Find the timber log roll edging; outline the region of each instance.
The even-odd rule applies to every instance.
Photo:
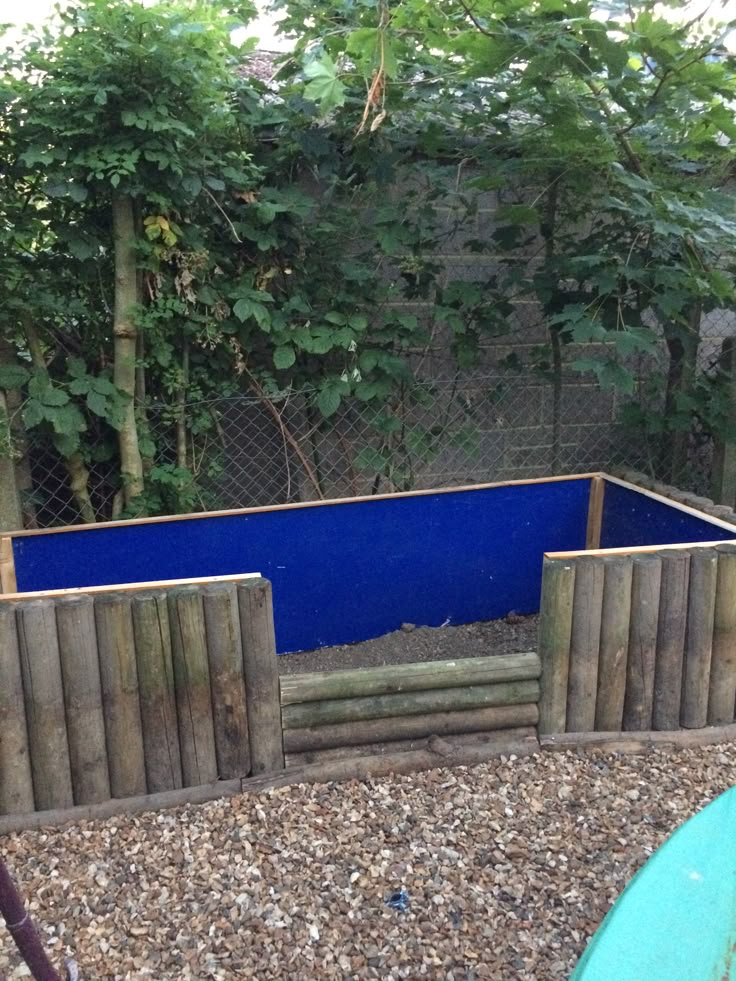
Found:
[[[251,574],[228,580],[141,584],[10,600],[0,602],[0,816],[97,806],[114,799],[140,798],[284,769],[283,746],[270,582]]]
[[[287,766],[361,756],[420,751],[445,736],[467,735],[470,742],[483,743],[484,735],[510,732],[537,725],[541,666],[536,652],[434,662],[287,675],[280,678],[283,732]]]
[[[712,725],[729,725],[736,721],[736,545],[728,542],[700,547],[664,546],[660,549],[604,556],[576,555],[546,556],[544,562],[538,651],[542,664],[539,731],[541,737],[565,733],[699,730]]]

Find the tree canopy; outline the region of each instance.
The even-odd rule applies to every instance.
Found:
[[[357,466],[395,475],[394,486],[408,486],[391,455],[406,435],[396,416],[398,399],[410,398],[418,358],[440,326],[460,371],[476,364],[484,335],[511,333],[513,303],[533,302],[549,334],[531,363],[507,367],[541,373],[552,386],[555,451],[559,459],[562,366],[591,374],[629,399],[624,418],[654,445],[652,467],[671,480],[684,473],[693,417],[710,432],[727,431],[729,411],[715,376],[696,373],[700,325],[708,310],[734,305],[734,59],[725,46],[732,25],[672,16],[678,4],[536,0],[276,0],[296,47],[270,86],[247,75],[253,41],[235,42],[254,13],[251,4],[178,0],[142,5],[136,0],[78,0],[58,10],[55,21],[4,50],[0,105],[0,270],[6,297],[0,334],[0,475],[7,502],[29,492],[28,439],[41,432],[63,461],[80,515],[93,520],[87,468],[102,457],[117,462],[118,482],[112,516],[203,506],[193,469],[193,441],[217,424],[207,399],[247,392],[271,407],[277,392],[302,392],[316,425],[327,425],[349,402],[367,407],[382,442],[356,449]],[[447,192],[449,177],[464,188],[454,222],[471,226],[480,194],[496,197],[493,231],[468,248],[494,252],[495,267],[482,284],[455,283],[435,260],[443,239],[432,208]],[[154,405],[170,423],[172,451],[163,454],[149,424]],[[418,299],[431,310],[423,320],[398,302]],[[16,503],[0,520],[11,528],[22,520]]]

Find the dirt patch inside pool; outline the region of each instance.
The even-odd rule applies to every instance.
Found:
[[[281,674],[381,666],[394,664],[468,658],[535,651],[537,646],[538,614],[522,616],[511,614],[503,619],[454,626],[430,627],[405,624],[400,630],[360,643],[336,646],[280,656],[278,660]]]

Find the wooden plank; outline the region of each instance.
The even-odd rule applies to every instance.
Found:
[[[533,726],[538,723],[539,713],[537,703],[527,703],[519,705],[504,706],[449,712],[441,712],[387,719],[375,719],[285,730],[283,735],[285,751],[292,753],[346,746],[364,745],[391,740],[418,739],[435,735],[439,736],[485,732],[524,726]]]
[[[732,725],[711,727],[695,730],[659,731],[646,731],[638,733],[619,732],[570,733],[540,737],[540,746],[542,750],[569,752],[601,749],[608,752],[639,752],[655,749],[673,749],[693,748],[710,745],[731,745],[736,739],[736,725]]]
[[[59,599],[55,605],[73,789],[75,804],[96,803],[111,796],[110,787],[98,652],[93,599],[88,596]]]
[[[538,651],[541,663],[541,681],[539,729],[540,733],[560,732],[565,731],[575,576],[575,562],[553,559],[545,557],[543,562]]]
[[[98,594],[94,600],[105,727],[111,793],[116,797],[136,796],[146,792],[144,752],[138,692],[138,681],[130,596],[122,593]]]
[[[154,592],[139,592],[132,596],[132,611],[147,786],[150,794],[181,788],[183,784],[172,649],[167,596],[159,590]]]
[[[684,728],[703,728],[707,724],[715,608],[715,599],[717,580],[717,552],[713,549],[692,551],[690,563],[690,583],[687,620],[687,636],[683,667],[683,683],[680,721]]]
[[[537,653],[512,654],[422,663],[397,664],[377,667],[283,675],[280,679],[281,701],[282,705],[336,698],[356,697],[455,687],[511,681],[538,679],[541,673],[541,664]]]
[[[726,418],[729,434],[716,433],[714,439],[711,490],[714,500],[732,507],[736,504],[736,442],[732,434],[736,425],[736,342],[731,336],[723,340],[719,367],[726,396]]]
[[[186,786],[210,783],[217,779],[217,767],[209,667],[202,595],[198,587],[186,586],[168,592],[168,602],[183,781]]]
[[[458,746],[448,758],[429,751],[393,754],[384,757],[360,758],[294,767],[258,777],[216,782],[207,785],[71,808],[34,813],[29,815],[0,817],[0,836],[27,829],[57,826],[65,823],[104,819],[118,815],[148,812],[190,804],[198,804],[243,793],[260,793],[294,784],[353,780],[415,772],[438,767],[465,766],[481,763],[499,756],[519,756],[532,755],[540,749],[532,728],[514,735],[501,733],[483,745]]]
[[[205,618],[213,706],[218,777],[223,780],[248,775],[250,771],[250,753],[243,660],[237,593],[235,584],[224,583],[208,586],[202,590]]]
[[[14,604],[0,605],[0,732],[0,814],[21,814],[35,810],[27,726],[15,610]]]
[[[604,580],[603,560],[599,557],[582,556],[576,561],[575,582],[570,647],[566,718],[567,731],[588,731],[594,730],[598,682],[598,668]]]
[[[12,538],[8,536],[3,536],[0,540],[0,593],[5,594],[14,594],[17,589],[16,575],[12,543]]]
[[[243,653],[252,774],[268,773],[284,768],[284,757],[278,667],[275,642],[271,583],[264,579],[242,582],[237,588]]]
[[[620,729],[622,725],[626,685],[630,620],[633,562],[630,556],[603,557],[604,577],[600,633],[599,663],[594,728],[600,730]]]
[[[109,592],[127,592],[144,590],[165,589],[188,585],[202,585],[221,582],[236,582],[251,579],[261,578],[258,572],[245,574],[169,580],[158,580],[108,585],[73,587],[43,591],[37,591],[14,593],[7,595],[0,595],[0,600],[7,600],[14,601],[23,599],[56,598],[66,596],[85,595],[89,594],[94,595]],[[111,523],[101,523],[100,527],[109,527]]]
[[[736,699],[736,545],[724,545],[716,548],[718,564],[714,620],[713,642],[709,694],[708,725],[721,725],[733,722]]]
[[[528,728],[502,731],[488,734],[488,740],[480,744],[473,743],[455,746],[450,754],[443,755],[430,750],[420,750],[329,761],[301,766],[292,766],[281,772],[243,780],[242,787],[244,792],[262,791],[287,786],[291,784],[339,782],[350,780],[361,780],[393,774],[408,774],[440,767],[469,766],[486,761],[498,756],[526,756],[537,752],[539,748],[535,730]]]
[[[727,540],[716,540],[705,542],[678,543],[663,545],[621,547],[588,551],[579,550],[566,552],[547,552],[544,557],[553,560],[570,561],[583,556],[599,556],[604,557],[622,555],[632,555],[653,553],[657,554],[664,548],[671,550],[690,550],[714,548],[722,544],[736,544],[736,538]]]
[[[18,636],[35,803],[39,809],[72,807],[73,793],[65,715],[62,678],[54,604],[49,600],[34,600],[18,604],[16,611]]]
[[[679,730],[684,651],[686,639],[690,560],[689,551],[666,549],[660,552],[662,567],[659,608],[659,618],[655,662],[655,673],[652,727],[658,730]]]
[[[101,528],[110,528],[137,525],[153,524],[185,520],[196,520],[288,510],[344,505],[393,499],[482,491],[502,487],[585,480],[605,475],[598,472],[537,478],[512,480],[448,487],[323,500],[214,511],[118,520],[95,524],[86,524],[13,532],[8,533],[9,537],[14,538],[95,530]]]
[[[358,698],[336,699],[285,706],[282,711],[283,729],[289,729],[381,718],[386,720],[388,732],[392,720],[398,717],[485,707],[521,704],[536,701],[539,696],[539,684],[536,680],[516,682],[507,682],[490,685],[479,685],[463,688],[451,688]]]
[[[605,482],[602,476],[594,476],[591,481],[586,536],[586,550],[600,549]]]
[[[652,726],[657,635],[659,616],[659,602],[661,579],[661,560],[657,554],[634,555],[633,565],[629,644],[627,663],[627,679],[623,718],[623,728],[628,731],[650,730]]]
[[[298,766],[366,756],[383,756],[403,752],[427,751],[436,754],[438,758],[437,766],[442,765],[442,758],[451,757],[458,747],[482,746],[495,739],[500,733],[479,732],[468,734],[442,736],[432,735],[418,739],[409,739],[358,745],[349,745],[286,755],[286,766]],[[534,735],[534,729],[530,727],[516,727],[504,731],[503,735],[510,740],[520,737],[525,738]]]

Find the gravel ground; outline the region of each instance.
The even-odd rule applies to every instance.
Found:
[[[643,755],[547,753],[521,759],[500,759],[480,766],[343,784],[300,786],[172,811],[8,836],[0,841],[0,850],[14,872],[53,951],[74,953],[86,979],[374,979],[425,978],[453,981],[566,978],[589,937],[628,879],[681,822],[736,780],[736,747],[710,747],[674,753],[653,751]],[[0,973],[21,977],[6,933],[0,938]],[[387,908],[385,898],[403,886],[410,899],[407,913]]]
[[[402,629],[368,641],[281,656],[278,661],[281,674],[415,662],[424,662],[457,658],[468,658],[537,650],[538,614],[522,616],[511,613],[504,619],[436,628],[406,624]]]

